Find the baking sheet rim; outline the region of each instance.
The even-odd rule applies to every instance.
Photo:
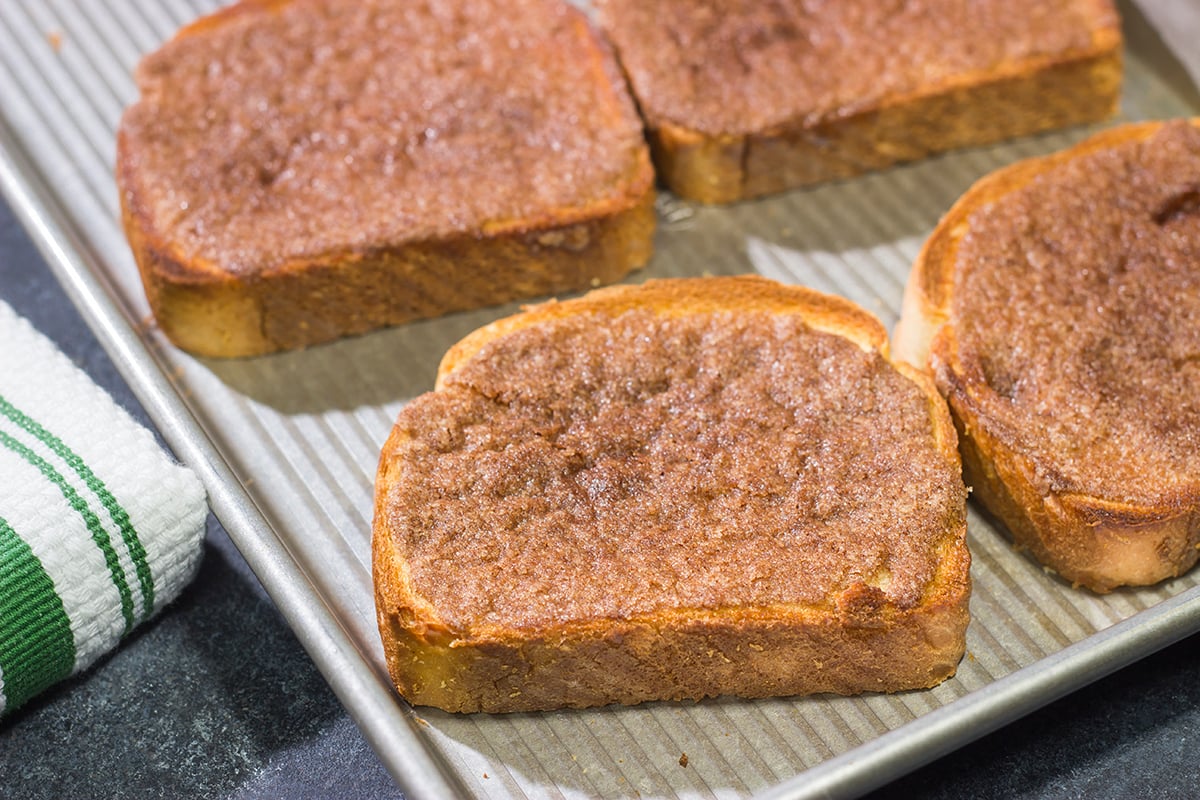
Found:
[[[145,334],[139,333],[77,241],[70,223],[18,147],[4,120],[0,122],[0,188],[66,291],[175,454],[196,471],[207,488],[212,509],[313,660],[405,794],[411,798],[440,797],[466,792],[452,768],[419,733],[414,715],[353,644],[290,552],[242,487],[181,396],[168,379]],[[773,798],[852,797],[882,785],[1200,629],[1200,586],[1172,597],[776,785],[763,796]]]
[[[441,798],[463,794],[463,787],[447,764],[418,733],[415,718],[352,643],[346,631],[221,456],[182,397],[171,384],[162,365],[81,249],[72,245],[76,238],[40,179],[21,155],[4,119],[0,117],[0,189],[71,300],[174,453],[197,474],[207,490],[210,508],[327,681],[406,795],[413,798]]]

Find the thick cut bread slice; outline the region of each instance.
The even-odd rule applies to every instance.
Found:
[[[877,319],[845,300],[757,278],[700,278],[602,289],[576,300],[544,304],[476,331],[445,354],[435,389],[405,406],[382,452],[376,487],[373,558],[378,617],[389,670],[401,694],[413,703],[455,711],[517,711],[737,695],[750,697],[822,692],[893,691],[933,686],[953,673],[962,654],[968,618],[969,558],[965,543],[965,497],[953,428],[945,404],[923,372],[888,359],[886,334]]]
[[[246,0],[186,27],[138,66],[140,99],[126,111],[119,128],[117,167],[125,227],[159,326],[178,346],[205,356],[240,356],[297,348],[418,318],[613,282],[648,261],[654,225],[653,175],[640,121],[611,51],[580,12],[558,1],[412,3],[398,0]]]
[[[613,40],[647,124],[660,178],[680,196],[707,203],[724,203],[847,176],[944,151],[1105,118],[1117,107],[1122,67],[1120,22],[1110,0],[918,0],[901,4],[862,0],[817,3],[789,0],[722,2],[699,0],[598,0],[602,24]]]
[[[1200,309],[1200,129],[1195,122],[1127,124],[1107,130],[1063,152],[1014,164],[979,181],[948,212],[926,243],[912,271],[894,340],[897,357],[931,367],[958,425],[966,478],[975,495],[1010,528],[1015,541],[1068,580],[1103,593],[1117,586],[1151,584],[1183,572],[1196,562],[1200,543]]]

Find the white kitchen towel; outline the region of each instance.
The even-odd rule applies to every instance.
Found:
[[[4,303],[0,301],[0,714],[10,711],[53,684],[84,669],[173,599],[193,577],[201,557],[207,507],[204,489],[193,473],[172,460],[153,437],[47,339]]]

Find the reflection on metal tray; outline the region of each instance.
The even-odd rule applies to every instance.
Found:
[[[404,401],[430,388],[440,354],[464,334],[516,306],[455,315],[296,353],[239,361],[197,361],[173,348],[145,321],[149,314],[120,224],[112,167],[115,128],[122,109],[134,96],[131,72],[139,57],[215,3],[198,0],[195,7],[156,0],[32,0],[0,4],[0,185],[174,450],[202,474],[217,514],[380,756],[409,797],[442,797],[452,792],[501,797],[617,796],[664,797],[853,795],[906,771],[1200,627],[1200,574],[1102,597],[1073,590],[1015,551],[986,518],[972,512],[969,521],[974,587],[967,655],[956,677],[932,690],[881,696],[707,702],[501,716],[455,716],[406,706],[390,691],[375,627],[369,560],[372,484],[379,449]],[[909,264],[940,215],[973,180],[1002,164],[1069,145],[1089,132],[1076,130],[948,155],[863,178],[726,208],[698,208],[665,197],[660,200],[656,258],[632,280],[663,276],[754,272],[847,296],[894,325]],[[1129,42],[1123,119],[1200,114],[1196,93],[1130,9],[1126,9]]]

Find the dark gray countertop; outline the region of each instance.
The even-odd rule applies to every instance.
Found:
[[[65,682],[0,722],[0,798],[387,798],[401,795],[217,522],[210,517],[205,556],[200,573],[178,601],[85,674]],[[1200,636],[1194,636],[1077,692],[882,789],[871,797],[1035,798],[1200,797]],[[63,293],[7,206],[0,200],[0,296],[33,323],[144,424],[151,425],[123,380]]]

